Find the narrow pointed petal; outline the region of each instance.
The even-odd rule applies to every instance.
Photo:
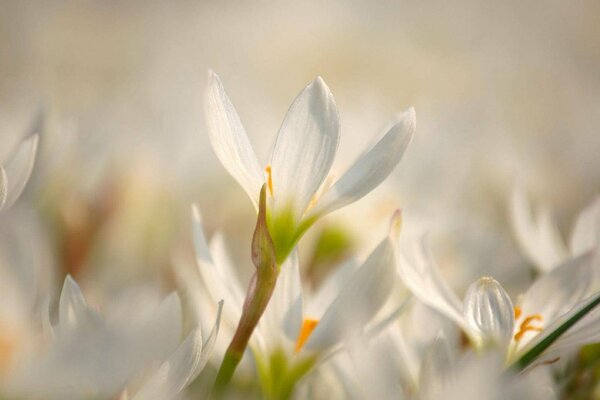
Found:
[[[64,282],[59,302],[59,322],[61,327],[71,327],[83,322],[95,315],[93,311],[88,305],[83,296],[79,287],[71,276],[67,276]]]
[[[414,134],[416,127],[416,118],[414,109],[410,108],[399,116],[397,121],[387,133],[370,149],[357,159],[347,172],[325,193],[311,212],[311,215],[323,215],[359,200],[383,182],[400,161]]]
[[[205,366],[211,356],[219,329],[221,312],[223,303],[221,300],[215,324],[207,340],[204,344],[200,327],[193,329],[187,337],[167,361],[163,363],[160,367],[146,382],[133,399],[136,400],[168,400],[173,398],[195,379]]]
[[[296,98],[289,109],[280,128],[272,154],[271,165],[273,185],[272,189],[275,199],[275,207],[279,210],[290,206],[296,218],[300,218],[304,212],[314,194],[319,188],[330,170],[338,147],[340,132],[340,124],[336,106],[333,96],[324,81],[319,77],[307,86]]]
[[[571,239],[570,247],[572,255],[579,255],[599,245],[600,241],[600,196],[589,206],[582,211],[578,217]]]
[[[490,342],[494,343],[504,349],[510,342],[512,337],[514,325],[514,311],[513,304],[509,296],[501,285],[495,279],[488,277],[483,277],[472,284],[467,291],[464,302],[464,314],[468,325],[476,332],[480,335],[483,344]]]
[[[305,348],[320,351],[331,348],[345,339],[358,333],[365,325],[369,323],[386,302],[393,289],[396,279],[395,265],[396,251],[393,238],[389,237],[382,241],[353,275],[339,293],[325,313],[307,342]]]
[[[0,173],[0,209],[7,209],[17,200],[24,188],[31,174],[34,164],[38,142],[38,134],[33,134],[20,143],[12,157],[7,161]]]
[[[194,204],[192,207],[192,217],[194,244],[196,255],[196,260],[201,277],[206,288],[215,302],[221,299],[227,299],[228,302],[223,312],[223,317],[229,326],[233,327],[237,325],[242,312],[243,299],[239,299],[239,291],[232,287],[235,283],[230,280],[230,274],[227,269],[215,264],[205,237],[202,225],[202,219],[199,208]]]
[[[511,199],[511,221],[518,245],[520,246],[525,255],[539,270],[543,272],[551,270],[563,261],[567,255],[565,247],[560,238],[558,231],[547,210],[542,213],[538,221],[534,221],[529,201],[523,189],[518,186],[514,187]]]
[[[413,243],[412,247],[408,253],[400,253],[398,257],[398,272],[404,283],[413,294],[423,303],[435,309],[458,324],[461,328],[468,332],[470,331],[466,323],[463,315],[461,302],[445,281],[441,275],[438,267],[423,236],[418,242]]]
[[[218,76],[213,72],[209,70],[209,80],[205,95],[205,114],[208,130],[209,138],[216,155],[225,168],[240,185],[244,188],[256,207],[258,206],[258,198],[261,186],[264,182],[264,175],[239,117],[233,105],[228,97]]]

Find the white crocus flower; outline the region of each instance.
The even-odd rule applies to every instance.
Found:
[[[269,358],[277,353],[292,364],[303,364],[310,369],[318,359],[322,359],[335,350],[348,338],[362,331],[387,301],[396,282],[395,261],[396,253],[395,244],[400,216],[395,216],[389,236],[380,243],[361,266],[352,271],[342,284],[325,284],[324,288],[328,293],[322,293],[316,298],[327,299],[326,303],[310,309],[315,313],[307,313],[301,281],[297,250],[293,251],[282,266],[271,300],[249,343],[258,363],[261,379],[277,371],[270,371]],[[199,271],[206,288],[213,298],[223,298],[227,301],[223,313],[224,322],[232,327],[237,326],[242,312],[244,287],[240,283],[226,254],[221,237],[217,234],[209,245],[203,231],[200,212],[197,207],[193,207],[194,237]]]
[[[204,341],[199,327],[194,327],[181,343],[181,307],[178,295],[174,292],[154,307],[146,301],[131,304],[143,304],[143,308],[134,307],[130,304],[118,304],[115,309],[103,316],[87,304],[78,286],[72,278],[66,277],[61,294],[58,312],[58,323],[53,327],[47,314],[43,324],[48,342],[41,354],[33,354],[21,363],[12,375],[6,390],[9,396],[37,399],[126,398],[138,400],[160,400],[173,398],[196,378],[205,365],[212,351],[219,326],[219,314],[210,335]]]
[[[422,240],[414,245],[409,254],[401,253],[398,262],[400,276],[408,287],[418,299],[442,313],[459,325],[477,348],[493,344],[506,351],[507,362],[513,362],[554,333],[562,324],[584,309],[597,294],[593,296],[598,280],[599,263],[600,259],[592,249],[581,255],[565,262],[533,283],[521,297],[515,306],[502,286],[492,278],[484,277],[473,283],[468,290],[462,303],[441,276],[426,244]],[[595,342],[600,338],[600,324],[592,323],[600,319],[600,313],[590,312],[554,342],[548,350],[582,345]]]
[[[294,100],[284,119],[276,139],[269,163],[264,169],[259,164],[240,119],[218,76],[211,71],[205,98],[205,113],[210,141],[217,156],[227,170],[245,190],[257,209],[260,190],[263,184],[267,184],[269,201],[267,221],[274,242],[278,264],[282,263],[305,231],[320,217],[359,199],[379,185],[391,172],[400,160],[412,137],[416,126],[415,113],[412,108],[399,115],[394,124],[375,145],[358,158],[345,174],[332,184],[327,178],[337,150],[340,134],[339,118],[333,96],[320,76],[307,86]]]
[[[597,198],[579,214],[571,234],[569,246],[565,244],[555,223],[552,218],[549,208],[542,208],[534,217],[530,202],[524,190],[519,186],[515,186],[512,194],[510,207],[511,215],[511,221],[517,242],[528,259],[540,272],[547,272],[558,266],[568,258],[580,255],[596,246],[600,241],[600,197]]]
[[[6,160],[0,160],[0,210],[9,208],[17,199],[23,190],[29,178],[32,171],[37,150],[38,138],[38,134],[32,134],[22,140]]]

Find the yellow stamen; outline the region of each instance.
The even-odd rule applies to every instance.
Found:
[[[330,189],[334,182],[335,176],[333,175],[329,175],[325,180],[320,190],[312,196],[308,206],[307,207],[306,211],[310,210],[311,208],[315,206],[315,205],[319,199],[321,197]]]
[[[544,328],[537,326],[533,326],[532,323],[534,321],[542,321],[543,317],[539,314],[535,314],[525,318],[521,324],[519,328],[519,332],[515,334],[514,338],[517,342],[521,340],[526,333],[530,331],[541,332]]]
[[[514,306],[514,316],[515,320],[519,319],[522,314],[522,310],[521,307],[517,306]]]
[[[267,184],[269,191],[270,195],[273,196],[273,190],[272,171],[271,167],[270,165],[266,167],[265,170],[267,174]]]
[[[310,319],[306,318],[304,320],[298,336],[294,352],[296,353],[300,352],[306,342],[316,327],[319,321],[314,319]]]

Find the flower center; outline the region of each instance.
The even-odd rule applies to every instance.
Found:
[[[514,336],[515,341],[519,342],[527,332],[540,332],[544,329],[540,326],[536,326],[532,324],[536,321],[539,322],[543,322],[543,317],[539,314],[532,314],[534,315],[527,316],[519,326],[519,330]],[[521,312],[520,308],[515,307],[515,317],[518,318],[517,313],[520,317]]]
[[[296,343],[294,352],[297,353],[301,350],[308,339],[316,327],[319,321],[315,319],[304,318]]]
[[[272,174],[272,170],[270,165],[268,165],[267,167],[266,165],[265,171],[267,175],[267,185],[270,195],[273,196],[273,185]]]

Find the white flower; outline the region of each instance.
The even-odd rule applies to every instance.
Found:
[[[598,245],[600,241],[600,197],[597,198],[580,213],[575,224],[571,235],[569,247],[565,244],[555,223],[552,219],[550,212],[547,206],[538,212],[536,217],[532,214],[531,205],[524,190],[519,186],[514,187],[511,199],[511,221],[517,242],[528,259],[540,272],[547,272],[558,266],[568,258],[580,255]]]
[[[28,180],[33,168],[38,142],[38,134],[32,134],[21,141],[10,155],[7,160],[1,159],[0,162],[0,210],[9,208],[17,199],[23,190]]]
[[[146,297],[138,303],[129,298],[122,304],[118,304],[103,317],[88,305],[74,279],[66,277],[60,298],[57,325],[51,326],[48,313],[43,322],[46,337],[50,340],[43,352],[32,354],[15,369],[7,385],[8,395],[36,399],[65,399],[130,397],[137,400],[172,399],[200,373],[212,352],[219,325],[219,316],[210,335],[204,341],[199,327],[194,327],[183,341],[179,344],[181,333],[181,307],[179,298],[174,292],[154,307]],[[139,308],[134,305],[144,305]]]
[[[308,313],[301,281],[297,250],[293,251],[282,266],[272,297],[262,318],[250,341],[250,346],[259,363],[268,361],[268,357],[279,351],[289,360],[322,358],[339,347],[346,339],[363,331],[388,299],[396,281],[395,262],[396,253],[397,217],[395,217],[389,236],[382,241],[360,267],[338,274],[331,279],[337,281],[323,286],[324,293],[317,295],[317,299],[328,299]],[[193,206],[194,235],[199,273],[212,298],[223,298],[227,301],[222,315],[226,324],[232,327],[237,326],[242,312],[244,287],[240,283],[227,256],[220,234],[215,236],[209,245],[206,241],[198,208]]]
[[[399,273],[404,282],[418,299],[442,313],[459,325],[478,348],[492,343],[505,350],[507,355],[507,362],[515,361],[554,332],[561,325],[588,305],[597,289],[600,258],[591,250],[562,264],[533,283],[514,306],[509,296],[499,283],[490,277],[481,278],[470,286],[462,303],[442,278],[426,244],[422,240],[415,244],[409,254],[401,253],[398,261]],[[600,336],[600,324],[594,323],[600,319],[599,312],[591,312],[553,343],[548,351],[596,342]]]
[[[263,169],[258,162],[237,112],[228,97],[218,76],[211,71],[205,98],[205,111],[210,141],[219,160],[244,189],[257,208],[260,189],[265,182],[268,186],[269,200],[268,226],[275,245],[278,262],[283,262],[307,228],[322,216],[357,200],[367,194],[382,182],[399,162],[413,135],[416,126],[415,113],[412,108],[400,115],[394,124],[378,142],[355,161],[353,165],[333,185],[325,180],[331,168],[337,149],[340,135],[339,117],[333,97],[322,78],[317,78],[298,95],[288,110],[277,136],[269,164]]]

